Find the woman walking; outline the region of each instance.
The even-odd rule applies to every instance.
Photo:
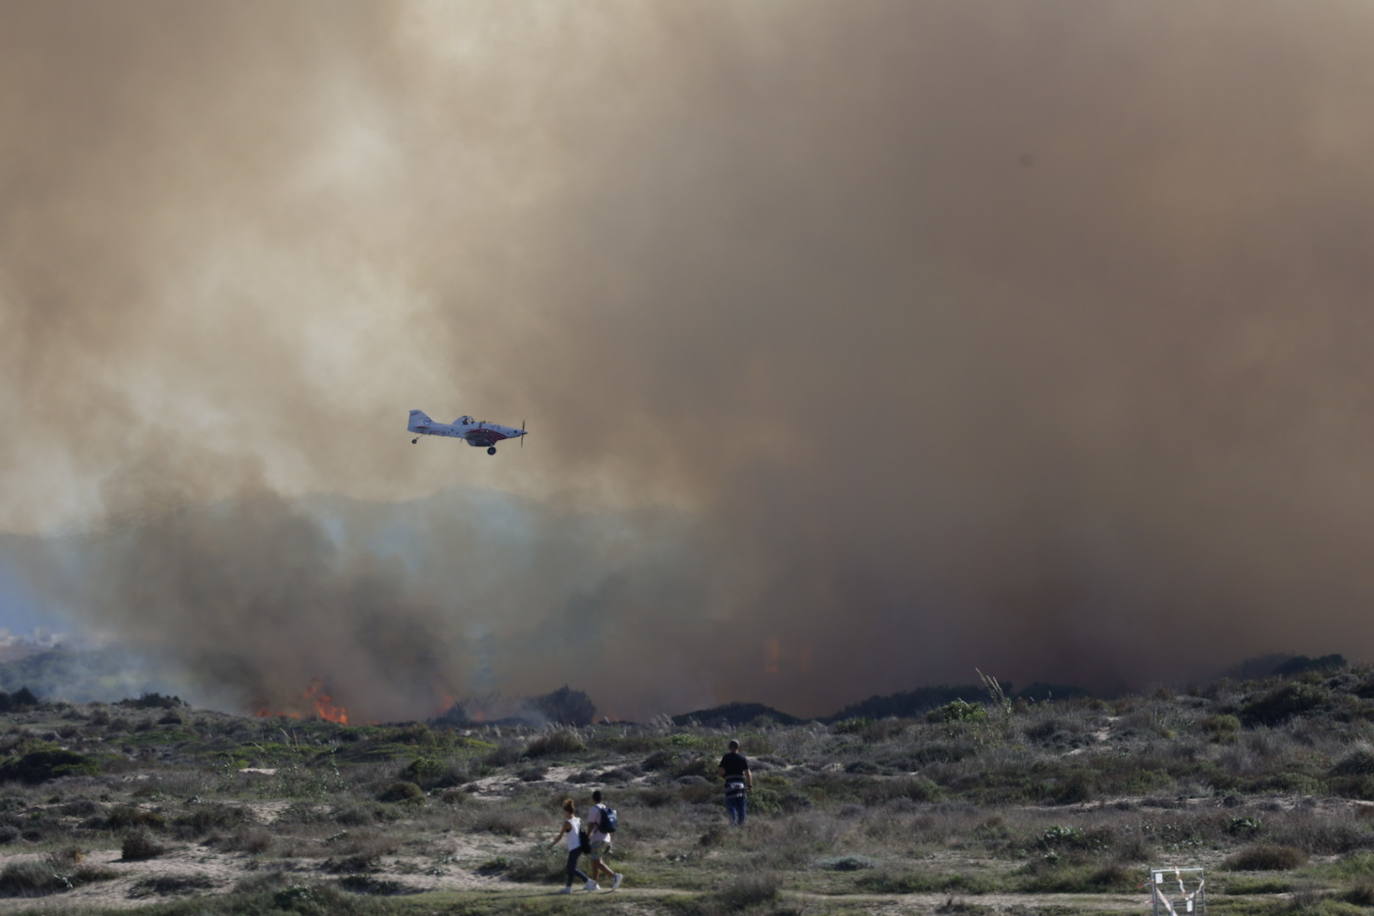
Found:
[[[583,832],[581,820],[576,814],[574,802],[569,798],[562,802],[563,820],[560,831],[551,845],[555,846],[566,836],[566,846],[568,853],[566,872],[566,886],[558,893],[567,894],[571,893],[574,876],[585,881],[584,889],[588,891],[599,890],[599,884],[577,868],[577,863],[587,841],[587,835]]]

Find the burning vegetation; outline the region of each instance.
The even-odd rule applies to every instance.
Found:
[[[298,699],[276,708],[273,704],[257,704],[254,713],[258,718],[273,717],[282,717],[294,719],[312,718],[344,725],[350,724],[348,708],[335,703],[333,697],[321,679],[313,678]]]

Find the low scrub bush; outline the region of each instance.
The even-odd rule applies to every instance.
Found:
[[[528,810],[515,808],[505,805],[481,805],[471,807],[470,813],[464,811],[464,821],[471,832],[484,832],[507,836],[520,836],[525,831],[549,820]]]
[[[73,850],[69,850],[65,853],[55,853],[44,858],[12,863],[0,870],[0,896],[19,897],[41,896],[71,890],[82,885],[113,879],[120,876],[118,872],[107,868],[79,864],[83,855]]]
[[[127,834],[122,841],[121,849],[123,861],[139,861],[155,858],[163,854],[166,850],[164,846],[159,843],[145,830],[137,830]]]
[[[144,898],[152,896],[168,896],[213,890],[218,886],[218,882],[204,874],[184,874],[182,875],[159,875],[137,881],[130,888],[128,894],[130,898]]]
[[[1341,900],[1354,905],[1367,908],[1374,908],[1374,883],[1368,882],[1361,882],[1340,895]]]
[[[67,890],[70,886],[46,863],[38,859],[7,864],[0,872],[0,895],[9,896],[39,896]]]
[[[1225,860],[1224,867],[1231,870],[1242,871],[1277,871],[1293,869],[1302,866],[1307,860],[1307,854],[1296,847],[1273,844],[1257,844],[1242,849]]]
[[[564,875],[564,861],[560,855],[555,855],[552,850],[540,848],[519,854],[507,856],[499,856],[483,863],[475,870],[478,874],[491,877],[499,876],[508,881],[524,883],[553,883],[561,881]]]
[[[736,912],[776,901],[781,887],[781,882],[778,876],[770,873],[752,873],[736,878],[712,896],[725,912]]]
[[[923,776],[913,776],[888,779],[864,780],[859,789],[859,797],[866,805],[880,805],[901,798],[917,802],[931,802],[937,800],[944,794],[939,786]]]
[[[123,830],[134,828],[164,829],[166,825],[166,819],[160,811],[142,808],[132,805],[116,805],[104,818],[94,818],[87,821],[85,825],[96,829]]]
[[[828,857],[815,861],[815,867],[822,869],[838,871],[854,871],[872,869],[877,867],[877,861],[867,856],[855,855],[844,855],[846,856]]]
[[[1229,714],[1219,714],[1206,717],[1199,722],[1199,730],[1211,740],[1217,742],[1226,742],[1235,740],[1241,729],[1241,721],[1237,716]]]
[[[1330,772],[1332,776],[1367,776],[1374,775],[1374,752],[1367,748],[1358,748],[1343,757],[1331,767]]]
[[[586,750],[586,745],[575,731],[564,729],[559,729],[537,738],[530,742],[525,751],[526,756],[533,758],[548,756],[563,755],[578,753]]]
[[[1276,878],[1233,878],[1224,882],[1222,886],[1227,895],[1253,895],[1282,894],[1291,892],[1293,888],[1292,881]]]
[[[0,781],[15,780],[31,784],[41,783],[64,776],[83,775],[96,775],[99,771],[98,763],[93,757],[60,748],[46,748],[32,751],[19,757],[8,760],[0,765]]]
[[[243,806],[220,804],[203,804],[196,806],[189,812],[174,819],[173,828],[176,834],[183,839],[193,839],[205,836],[212,831],[224,831],[233,830],[256,821],[250,809]]]
[[[382,802],[393,803],[420,803],[424,797],[424,791],[416,783],[404,781],[398,781],[392,783],[385,789],[377,795],[377,799]]]
[[[352,893],[376,896],[394,896],[421,893],[422,889],[413,887],[394,880],[377,878],[367,875],[349,875],[339,879],[338,883],[340,887]]]
[[[398,779],[415,783],[425,790],[452,788],[467,783],[472,775],[471,768],[464,762],[447,761],[427,756],[414,758],[398,775]]]
[[[926,717],[929,722],[943,723],[977,721],[987,720],[988,715],[986,707],[960,699],[955,699],[930,711]]]
[[[264,853],[270,849],[274,840],[274,835],[266,829],[260,826],[246,826],[239,828],[229,835],[218,842],[219,847],[227,851],[235,851],[256,854]]]
[[[639,766],[643,771],[650,772],[665,770],[673,766],[677,756],[672,752],[665,750],[659,750],[652,753],[640,762]]]
[[[1281,724],[1296,716],[1309,712],[1321,706],[1327,699],[1327,692],[1312,685],[1301,683],[1287,683],[1272,690],[1265,694],[1246,703],[1240,710],[1240,720],[1247,728],[1258,725],[1273,726]]]
[[[639,789],[635,796],[639,805],[649,808],[660,808],[676,802],[680,796],[670,787],[656,786]]]
[[[861,876],[856,883],[859,889],[868,893],[883,894],[948,893],[983,894],[995,889],[991,882],[981,876],[956,873],[917,872],[895,873],[885,870],[881,870]]]
[[[1043,863],[1025,872],[1023,877],[1018,883],[1018,890],[1027,893],[1084,893],[1105,892],[1128,893],[1140,886],[1140,875],[1118,864],[1111,864],[1104,866]]]
[[[174,709],[188,705],[177,696],[165,696],[158,693],[145,693],[136,699],[128,698],[118,701],[115,705],[131,708],[148,709]]]

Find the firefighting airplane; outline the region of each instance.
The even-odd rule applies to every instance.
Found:
[[[470,416],[465,415],[458,418],[451,424],[439,423],[420,410],[412,409],[409,413],[408,431],[418,434],[410,442],[418,445],[419,435],[430,435],[465,439],[470,446],[486,448],[489,455],[496,454],[495,443],[504,440],[524,437],[526,433],[523,423],[520,429],[477,420]]]

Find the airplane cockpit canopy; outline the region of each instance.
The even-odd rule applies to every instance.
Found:
[[[459,417],[455,424],[469,425],[474,422],[472,417],[468,415],[464,415]]]

